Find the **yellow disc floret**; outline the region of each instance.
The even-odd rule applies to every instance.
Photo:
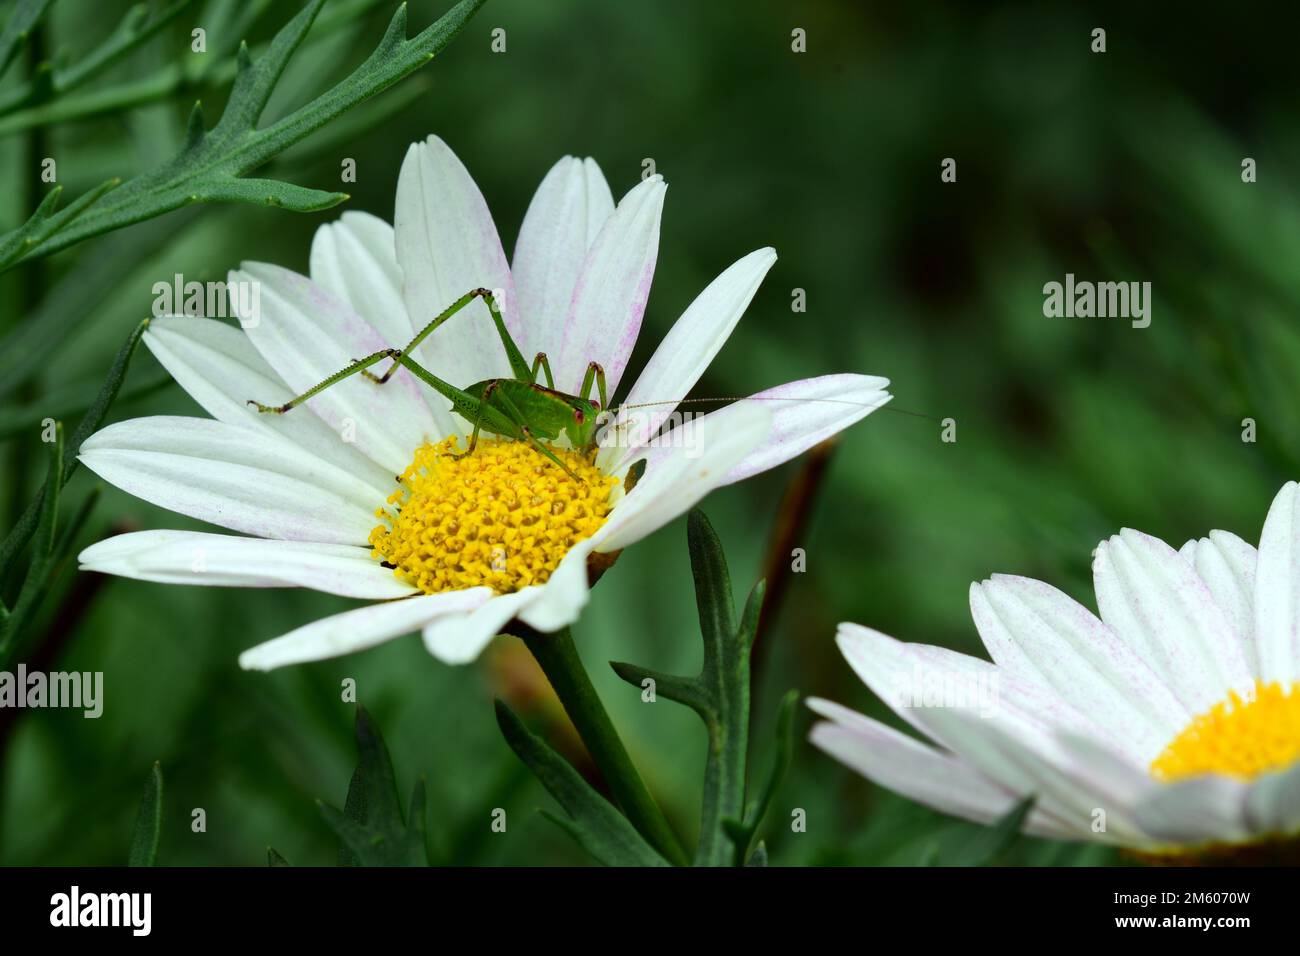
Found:
[[[1150,769],[1153,776],[1163,781],[1174,781],[1201,774],[1219,773],[1245,780],[1288,766],[1300,758],[1300,683],[1285,686],[1276,682],[1257,681],[1255,689],[1244,697],[1231,690],[1227,698],[1193,720],[1164,750],[1153,762]]]
[[[576,476],[576,480],[524,441],[481,439],[473,453],[458,458],[459,439],[455,437],[420,447],[400,479],[401,486],[375,514],[384,520],[368,537],[375,558],[393,567],[397,576],[428,594],[485,585],[502,594],[545,582],[574,545],[591,536],[604,522],[610,508],[610,492],[617,479],[605,476],[583,456],[569,449],[551,448]]]

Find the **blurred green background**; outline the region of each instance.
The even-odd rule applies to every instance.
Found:
[[[489,202],[508,253],[532,191],[556,158],[593,155],[620,197],[650,157],[669,183],[658,268],[634,369],[708,280],[750,249],[773,244],[781,258],[696,395],[732,395],[835,370],[887,375],[896,401],[843,435],[798,544],[808,553],[763,641],[754,704],[755,773],[767,767],[775,702],[790,687],[885,715],[840,659],[832,640],[837,621],[855,620],[899,637],[982,654],[967,608],[967,585],[996,571],[1046,578],[1091,607],[1090,550],[1124,525],[1180,542],[1225,527],[1254,542],[1276,488],[1297,474],[1300,128],[1290,35],[1269,17],[1182,6],[1177,17],[1136,5],[741,3],[490,0],[462,35],[429,66],[290,150],[267,174],[353,195],[347,206],[391,219],[398,170],[408,144],[436,132],[463,158]],[[356,656],[259,675],[238,670],[238,651],[351,603],[311,592],[204,589],[102,579],[66,570],[38,625],[50,668],[105,671],[104,717],[36,710],[5,718],[0,786],[0,863],[120,864],[151,763],[161,761],[167,784],[161,863],[261,865],[269,844],[295,864],[332,864],[337,846],[312,801],[342,803],[355,757],[351,706],[340,702],[340,680],[351,676],[388,739],[404,800],[418,774],[429,778],[432,841],[444,858],[467,864],[580,864],[584,855],[534,808],[552,804],[499,738],[490,699],[500,692],[563,735],[525,654],[505,638],[476,666],[446,667],[411,637]],[[306,270],[312,231],[342,209],[312,215],[209,205],[115,233],[0,276],[0,332],[39,322],[64,330],[58,351],[24,367],[14,402],[96,390],[126,333],[149,312],[156,279],[218,279],[245,258]],[[670,702],[648,707],[603,664],[612,658],[691,673],[701,659],[683,520],[627,551],[601,582],[575,635],[586,663],[649,783],[683,833],[695,827],[705,741],[696,716]],[[797,758],[779,794],[766,835],[773,864],[913,864],[952,852],[977,831],[874,787],[803,743],[810,717],[801,710]],[[201,95],[211,124],[227,89],[185,89],[135,109],[0,137],[5,229],[20,223],[43,192],[35,157],[52,156],[71,196],[109,177],[146,170],[178,147],[191,101]],[[340,26],[310,34],[273,98],[267,118],[282,115],[348,73],[376,45],[395,6],[371,2]],[[741,597],[761,571],[778,502],[799,461],[707,499]],[[1152,326],[1138,331],[1121,319],[1045,319],[1041,286],[1065,276],[1153,282]],[[47,50],[80,54],[113,29],[127,4],[58,0],[42,33]],[[0,502],[6,530],[40,485],[46,449],[32,428],[4,442]],[[107,487],[80,544],[124,529],[198,526]],[[145,77],[185,56],[205,8],[197,2],[107,79]],[[1123,862],[1108,851],[1023,840],[1013,858],[1036,863]],[[116,404],[111,418],[200,412],[177,387]],[[247,34],[265,41],[299,6],[272,2]],[[126,389],[157,381],[160,367],[141,349]],[[449,4],[413,2],[412,33]],[[66,492],[72,507],[97,481],[83,470]],[[339,185],[342,158],[356,158],[358,182]],[[939,417],[957,419],[957,442],[941,443]],[[940,183],[941,158],[958,160],[958,182]],[[489,832],[492,808],[507,809],[507,834]],[[207,833],[190,832],[190,808],[206,809]],[[1107,53],[1089,52],[1093,27],[1107,29]],[[1242,184],[1240,162],[1255,158],[1260,181]],[[791,809],[807,810],[807,833],[790,832]],[[1245,417],[1257,420],[1258,443],[1240,440]],[[807,290],[807,313],[791,313],[794,288]],[[807,31],[807,53],[791,52],[793,28]],[[507,52],[491,52],[492,29],[505,28]]]

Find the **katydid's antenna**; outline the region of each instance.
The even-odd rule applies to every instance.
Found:
[[[617,414],[627,410],[658,406],[703,403],[732,403],[742,401],[801,402],[830,403],[885,410],[938,422],[943,420],[937,416],[904,409],[889,405],[886,401],[871,403],[829,398],[809,398],[774,396],[740,396],[736,397],[692,398],[621,404],[613,407],[611,413]]]

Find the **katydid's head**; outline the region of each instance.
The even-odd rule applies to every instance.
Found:
[[[596,445],[597,431],[603,419],[601,407],[597,401],[588,399],[576,399],[571,402],[572,420],[565,426],[565,432],[573,448],[586,451]]]

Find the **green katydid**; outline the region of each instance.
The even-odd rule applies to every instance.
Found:
[[[601,440],[608,407],[605,372],[599,363],[590,361],[577,396],[556,390],[546,352],[539,352],[530,366],[505,325],[495,297],[482,287],[464,294],[425,326],[402,349],[386,348],[361,358],[280,406],[269,406],[250,399],[248,403],[263,413],[283,414],[335,384],[358,373],[379,385],[386,383],[399,367],[403,367],[451,401],[453,411],[474,425],[467,448],[458,458],[474,452],[481,431],[515,440],[524,440],[576,480],[578,476],[541,441],[554,441],[564,434],[575,451],[592,456]],[[411,358],[411,352],[435,330],[476,298],[484,299],[506,353],[514,377],[486,379],[461,389],[439,378]],[[670,404],[735,401],[740,399],[684,399],[639,403],[621,409]],[[390,358],[393,364],[379,377],[368,370],[371,366]],[[862,405],[835,399],[809,398],[804,401]],[[538,383],[539,372],[545,376],[546,385]],[[594,387],[600,401],[590,398]],[[770,398],[774,401],[789,401],[783,398]]]
[[[468,447],[459,457],[473,453],[481,430],[499,436],[527,442],[576,480],[575,473],[543,443],[565,435],[574,449],[590,455],[596,447],[600,411],[607,407],[605,370],[596,362],[589,363],[578,396],[556,391],[547,355],[540,351],[530,366],[507,329],[496,301],[489,289],[478,288],[464,294],[425,326],[402,349],[384,348],[358,360],[282,405],[272,407],[250,399],[259,412],[283,414],[331,386],[359,372],[378,385],[387,382],[400,365],[451,401],[453,411],[474,425]],[[488,379],[461,389],[437,377],[411,358],[411,352],[431,333],[476,298],[482,298],[487,305],[511,367],[514,377]],[[392,359],[392,365],[379,377],[367,370],[385,359]],[[539,372],[545,375],[546,386],[537,382]],[[599,395],[599,402],[590,398],[594,386]]]

